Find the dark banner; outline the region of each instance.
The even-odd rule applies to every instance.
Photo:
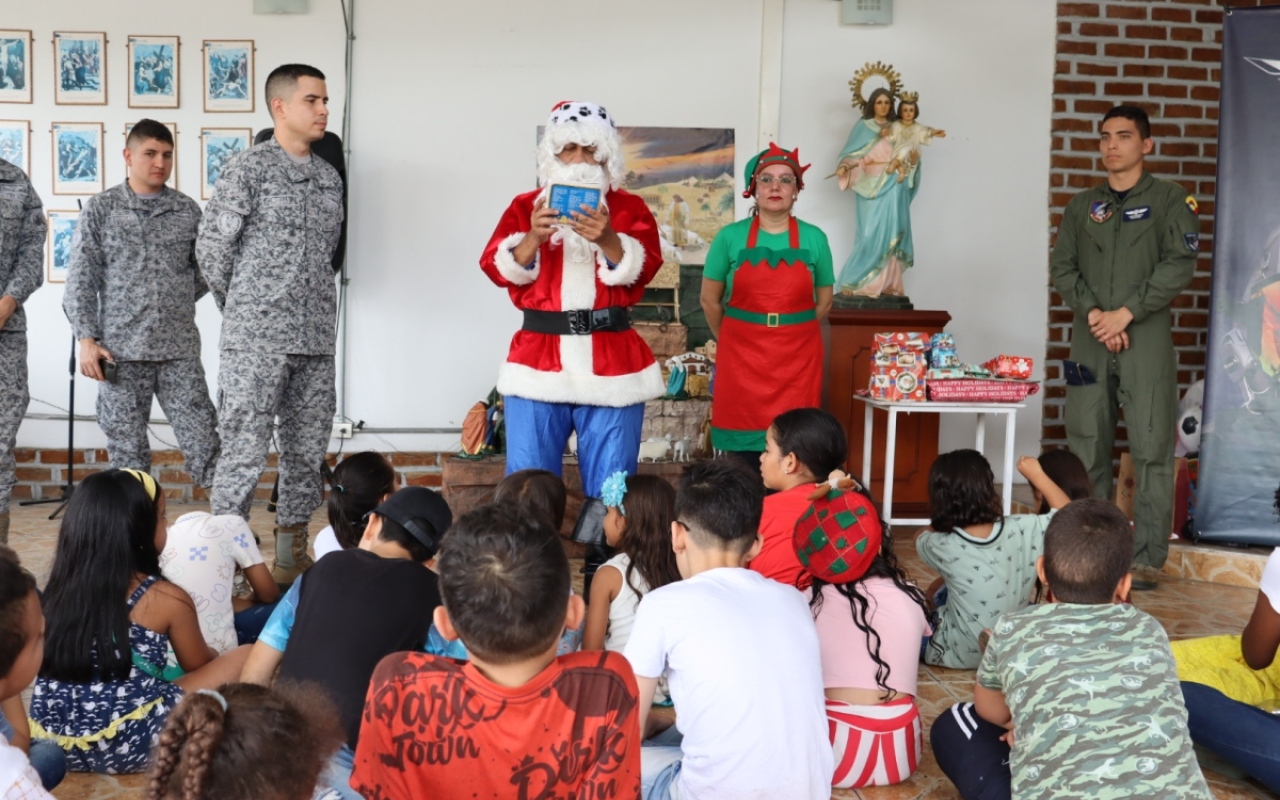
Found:
[[[1207,540],[1280,545],[1280,520],[1272,507],[1280,477],[1280,7],[1237,9],[1225,16],[1223,49],[1212,293],[1196,527]]]

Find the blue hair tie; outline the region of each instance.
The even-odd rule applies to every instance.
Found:
[[[627,471],[616,471],[603,481],[601,492],[601,500],[606,507],[617,507],[622,514],[626,515],[623,500],[627,491],[626,480],[628,476]]]

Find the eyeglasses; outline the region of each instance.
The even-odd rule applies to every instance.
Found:
[[[768,175],[762,175],[757,178],[757,184],[765,186],[770,186],[776,182],[784,186],[791,186],[797,182],[793,177],[789,176],[776,177]]]

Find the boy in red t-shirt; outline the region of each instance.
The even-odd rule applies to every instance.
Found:
[[[384,658],[375,670],[368,693],[351,783],[367,800],[408,800],[420,797],[640,798],[640,742],[637,683],[628,662],[616,652],[581,652],[555,657],[562,630],[580,626],[585,611],[581,597],[571,596],[569,565],[557,534],[545,523],[493,504],[463,516],[443,539],[438,560],[443,605],[435,611],[435,625],[447,639],[461,639],[472,659],[468,662],[419,653],[397,653]]]

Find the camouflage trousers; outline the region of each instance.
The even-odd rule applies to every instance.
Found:
[[[18,430],[29,403],[27,355],[27,343],[25,331],[0,332],[0,515],[8,512],[12,490],[16,483],[16,464],[13,452]]]
[[[218,391],[218,416],[223,450],[215,478],[211,502],[214,515],[233,514],[247,519],[257,485],[266,464],[273,424],[277,422],[279,497],[277,504],[277,524],[282,526],[306,524],[323,499],[319,466],[325,455],[336,407],[335,368],[333,356],[266,354],[237,350],[222,350]]]
[[[99,425],[108,439],[108,454],[113,467],[150,471],[151,453],[147,427],[154,395],[172,427],[184,457],[187,471],[196,485],[207,487],[212,485],[220,449],[216,412],[210,398],[202,364],[199,358],[158,361],[122,361],[117,364],[118,379],[117,383],[100,382],[98,386],[97,411]]]

